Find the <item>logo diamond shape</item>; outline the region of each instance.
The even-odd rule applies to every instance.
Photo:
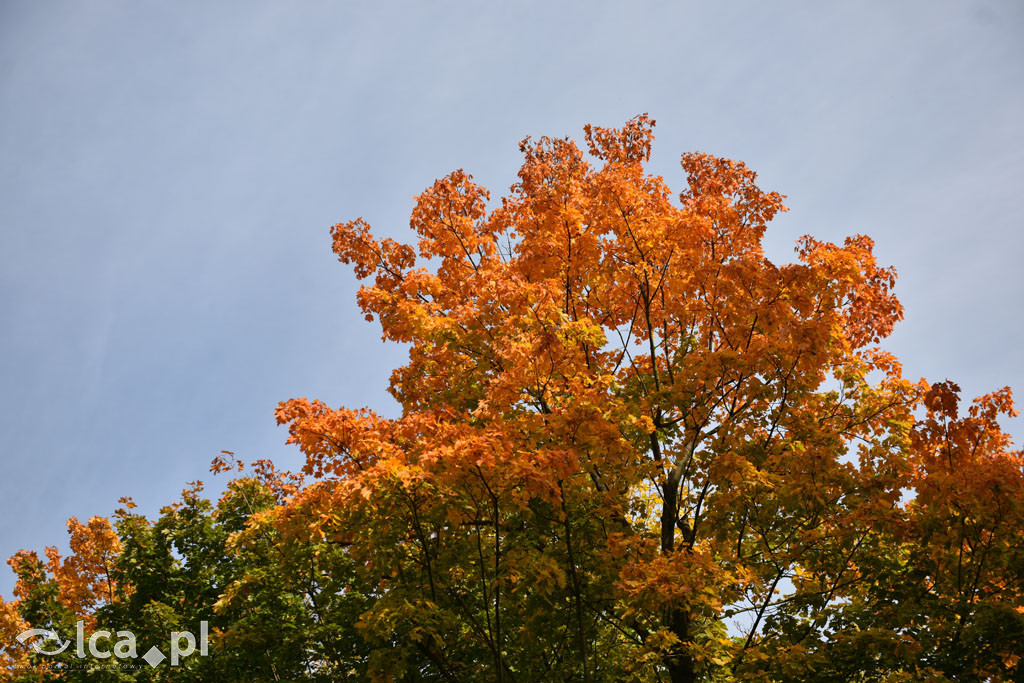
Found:
[[[163,653],[158,650],[156,646],[152,646],[142,658],[153,668],[157,667],[166,657]]]

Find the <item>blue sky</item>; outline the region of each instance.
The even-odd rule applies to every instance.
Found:
[[[1024,252],[1020,199],[1024,178],[1024,6],[1012,0],[818,3],[522,2],[46,2],[5,0],[0,11],[0,556],[65,541],[64,520],[110,514],[119,496],[132,495],[147,513],[173,500],[187,480],[208,479],[209,460],[222,449],[295,467],[300,460],[272,419],[276,402],[301,395],[392,414],[396,406],[384,390],[391,369],[403,361],[403,349],[385,346],[354,307],[355,279],[330,251],[329,226],[362,215],[381,233],[406,238],[412,197],[438,177],[462,166],[498,196],[513,182],[519,161],[517,142],[526,135],[579,136],[584,124],[616,125],[643,111],[658,120],[652,169],[680,188],[679,153],[698,150],[741,159],[760,173],[761,186],[787,194],[790,210],[768,230],[769,255],[788,262],[795,239],[806,232],[831,241],[859,231],[875,237],[881,262],[895,264],[907,316],[888,343],[912,378],[955,379],[971,396],[1008,384],[1024,392],[1021,256]],[[9,598],[13,577],[0,570],[0,593]]]

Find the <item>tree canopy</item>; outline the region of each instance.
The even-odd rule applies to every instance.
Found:
[[[695,152],[681,156],[686,185],[678,195],[647,170],[655,123],[644,114],[616,129],[585,126],[585,151],[570,139],[525,139],[519,179],[497,203],[461,169],[419,194],[410,221],[416,245],[376,238],[362,218],[332,227],[334,251],[364,282],[357,299],[368,320],[378,320],[386,339],[408,345],[410,360],[391,375],[390,390],[402,409],[395,419],[300,398],[280,403],[275,417],[306,458],[302,474],[279,472],[266,461],[238,474],[215,504],[194,484],[154,522],[135,514],[128,500],[113,518],[69,523],[72,554],[19,552],[10,562],[19,578],[14,601],[0,603],[3,663],[11,680],[81,680],[672,681],[1024,680],[1024,458],[997,421],[1016,414],[1008,387],[962,405],[955,382],[910,381],[880,344],[902,317],[893,269],[876,263],[871,238],[856,234],[840,245],[803,237],[794,264],[773,264],[761,248],[767,224],[784,208],[782,195],[761,190],[744,163]],[[93,628],[130,629],[148,643],[203,619],[211,623],[211,654],[185,660],[176,668],[43,670],[50,658],[14,641],[29,626],[73,633],[76,618]],[[224,452],[212,469],[235,472],[234,454]]]

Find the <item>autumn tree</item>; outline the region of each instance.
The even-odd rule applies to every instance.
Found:
[[[673,682],[738,678],[847,680],[863,671],[911,676],[970,665],[947,654],[971,632],[985,642],[987,671],[1016,671],[1021,623],[1021,458],[994,422],[997,412],[1013,413],[1008,390],[981,400],[947,447],[949,472],[940,472],[938,451],[956,407],[934,408],[937,389],[903,379],[898,361],[877,346],[903,314],[893,291],[894,270],[877,265],[869,237],[853,236],[840,246],[803,237],[795,264],[775,265],[760,245],[768,222],[784,208],[781,195],[757,188],[754,174],[741,163],[704,154],[682,155],[686,186],[676,200],[663,179],[646,173],[654,122],[642,115],[619,129],[585,128],[588,158],[571,139],[525,140],[519,180],[497,204],[460,169],[417,196],[411,220],[416,246],[374,237],[363,219],[334,226],[334,251],[367,283],[357,297],[366,317],[379,319],[386,339],[409,344],[409,363],[393,372],[390,389],[403,408],[397,420],[300,399],[282,403],[277,415],[308,458],[306,471],[320,480],[280,513],[293,533],[336,536],[348,545],[365,588],[379,597],[357,626],[385,653],[371,671],[380,679],[428,676],[450,680],[649,680],[664,675]],[[980,602],[995,610],[983,627]],[[922,398],[928,415],[914,420]]]
[[[48,586],[50,603],[71,610],[94,599],[99,617],[160,625],[203,614],[217,623],[217,647],[210,662],[190,662],[195,680],[520,681],[672,681],[1024,680],[1024,460],[997,422],[1015,413],[1008,388],[980,398],[962,410],[955,383],[910,381],[880,344],[902,317],[893,270],[876,263],[870,238],[857,234],[839,245],[802,238],[795,263],[775,264],[761,249],[766,226],[784,208],[782,195],[761,190],[743,163],[697,153],[681,156],[686,187],[676,196],[662,178],[647,173],[654,121],[641,115],[618,129],[585,127],[586,152],[570,139],[524,140],[518,180],[499,202],[460,169],[418,195],[410,220],[416,244],[376,238],[362,219],[333,226],[333,250],[365,283],[357,297],[367,319],[379,321],[386,339],[408,345],[410,360],[391,375],[390,391],[402,408],[397,418],[295,398],[278,406],[277,419],[305,455],[304,482],[263,464],[256,476],[236,479],[216,507],[192,492],[154,524],[121,510],[110,600],[104,599],[97,552],[67,566],[19,555],[24,584],[20,602],[0,604],[4,632],[39,619],[28,586]]]

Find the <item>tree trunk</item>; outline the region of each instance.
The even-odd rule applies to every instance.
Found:
[[[692,655],[684,650],[689,641],[689,616],[680,610],[674,610],[670,613],[668,622],[671,630],[682,642],[664,659],[672,683],[694,683],[697,679],[696,669]]]
[[[672,683],[693,683],[697,680],[692,658],[688,655],[681,655],[668,662],[668,672]]]
[[[684,650],[690,640],[689,635],[690,618],[688,614],[677,608],[669,608],[667,622],[670,630],[681,642],[664,660],[672,683],[694,683],[697,679],[695,665],[692,655]],[[681,462],[672,469],[664,485],[664,495],[661,519],[661,550],[663,554],[669,555],[675,552],[675,535],[678,522],[678,495],[683,468]],[[657,460],[660,460],[660,448],[655,435],[651,436],[652,449]],[[696,444],[691,441],[690,455]]]

